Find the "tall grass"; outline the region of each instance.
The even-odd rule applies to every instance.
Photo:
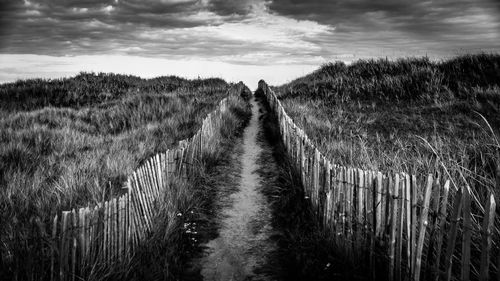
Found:
[[[237,143],[236,139],[240,137],[251,115],[251,109],[245,99],[233,99],[231,103],[229,113],[224,115],[221,129],[215,132],[216,140],[204,154],[194,170],[194,174],[188,178],[175,181],[165,195],[165,201],[169,204],[162,203],[157,218],[157,222],[153,234],[132,262],[132,268],[123,278],[133,280],[185,280],[185,278],[195,278],[191,272],[186,272],[191,260],[199,248],[198,239],[204,239],[198,235],[203,220],[210,220],[214,215],[214,201],[216,201],[217,190],[223,186],[227,186],[230,179],[229,173],[234,167],[231,153]]]
[[[277,116],[271,110],[263,96],[259,97],[265,109],[262,122],[263,128],[259,134],[259,140],[264,148],[259,157],[260,167],[257,171],[263,179],[263,191],[266,195],[271,205],[272,215],[272,225],[276,232],[273,237],[277,242],[279,248],[268,257],[267,263],[273,267],[271,272],[276,273],[275,280],[368,280],[367,264],[353,261],[346,255],[339,250],[334,238],[328,231],[322,228],[310,203],[305,194],[300,177],[300,172],[296,170],[292,160],[288,156],[281,140]],[[277,273],[275,267],[281,269]]]
[[[431,173],[442,178],[450,178],[453,183],[449,198],[454,198],[457,189],[468,186],[473,194],[472,212],[474,216],[473,231],[480,234],[483,207],[489,192],[495,193],[496,202],[500,202],[500,192],[497,180],[500,175],[497,170],[500,164],[498,138],[500,123],[500,55],[487,54],[461,56],[447,61],[433,62],[426,58],[401,59],[396,61],[380,60],[359,61],[348,66],[342,63],[328,64],[313,73],[284,85],[275,88],[283,106],[290,116],[310,137],[323,153],[339,165],[390,172],[406,172],[422,176]],[[499,256],[498,245],[500,237],[500,214],[498,207],[493,240],[493,256]],[[476,234],[472,246],[473,265],[478,267],[476,257],[480,256],[481,246],[478,240],[480,236]]]
[[[433,62],[426,58],[401,59],[396,61],[380,60],[359,61],[348,66],[342,63],[328,64],[311,74],[285,85],[275,88],[283,105],[289,114],[319,146],[321,150],[338,164],[376,170],[411,171],[415,173],[432,172],[438,166],[436,154],[422,138],[426,140],[439,155],[439,160],[449,167],[462,167],[473,173],[481,189],[491,189],[497,165],[496,144],[482,114],[497,134],[500,123],[500,56],[482,54],[458,57],[449,61]]]
[[[0,123],[0,254],[3,260],[0,264],[9,264],[9,259],[22,256],[30,253],[30,239],[44,239],[32,236],[37,233],[43,236],[46,231],[41,229],[56,212],[97,202],[110,198],[118,193],[127,175],[144,160],[177,144],[179,140],[192,136],[201,126],[201,121],[227,95],[231,85],[216,79],[190,81],[178,78],[144,80],[129,76],[82,74],[74,78],[54,81],[34,80],[3,85],[0,97],[2,116]],[[99,81],[98,86],[107,85],[112,89],[120,89],[116,95],[108,98],[106,88],[96,89],[91,98],[75,96],[70,104],[58,102],[57,94],[64,100],[64,95],[81,85],[82,77]],[[169,89],[165,85],[176,83],[181,80],[183,86],[164,92],[155,89]],[[47,91],[53,89],[54,82],[60,86],[61,92],[52,91],[53,96],[43,97]],[[135,87],[133,91],[119,83],[148,85],[148,87]],[[26,90],[25,84],[31,85],[30,91]],[[31,102],[21,103],[24,99]],[[5,267],[6,271],[15,271]]]

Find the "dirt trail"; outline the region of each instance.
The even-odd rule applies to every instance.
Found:
[[[203,279],[208,281],[215,280],[270,280],[266,273],[258,269],[263,267],[266,260],[267,255],[277,247],[270,239],[273,230],[271,226],[271,211],[265,197],[261,192],[261,177],[255,172],[259,168],[257,161],[262,149],[257,140],[257,136],[261,128],[259,120],[259,113],[260,105],[252,98],[252,118],[243,135],[243,153],[240,158],[241,164],[241,179],[237,191],[230,195],[230,203],[219,211],[219,236],[205,245],[206,249],[204,257],[200,260]]]

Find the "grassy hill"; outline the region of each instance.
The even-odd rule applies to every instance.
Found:
[[[59,211],[81,206],[111,198],[119,192],[127,176],[142,162],[151,156],[177,145],[178,141],[192,136],[201,126],[202,121],[232,89],[231,85],[220,79],[188,80],[175,77],[164,77],[153,79],[142,79],[137,77],[108,74],[83,73],[75,77],[58,80],[29,80],[0,85],[0,258],[10,259],[13,252],[31,249],[30,238],[35,232],[45,236],[46,230],[38,229],[44,225],[50,225],[49,220]]]
[[[327,64],[310,74],[284,85],[274,88],[287,112],[319,146],[319,148],[338,164],[378,170],[408,171],[414,173],[444,172],[443,166],[459,181],[466,180],[482,194],[494,185],[496,168],[499,160],[497,155],[498,143],[489,125],[496,134],[500,125],[500,55],[487,54],[461,56],[445,61],[435,62],[425,58],[410,58],[393,61],[385,60],[360,60],[348,66],[340,62]]]

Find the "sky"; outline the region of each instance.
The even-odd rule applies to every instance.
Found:
[[[250,88],[255,88],[259,79],[265,79],[269,84],[279,85],[310,72],[325,63],[339,60],[349,63],[358,59],[375,58],[395,58],[409,56],[428,56],[434,59],[445,59],[459,54],[483,52],[500,52],[500,1],[496,0],[297,0],[0,0],[0,83],[33,77],[54,78],[76,75],[79,71],[111,72],[137,75],[143,77],[174,75],[190,78],[220,77],[232,82],[244,81]]]

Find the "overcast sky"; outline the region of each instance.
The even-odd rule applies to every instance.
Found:
[[[437,0],[431,1],[397,0],[198,0],[0,0],[0,82],[29,77],[58,77],[72,75],[82,70],[128,73],[147,77],[172,74],[189,77],[205,77],[218,76],[234,82],[242,80],[255,89],[257,79],[262,78],[273,84],[280,84],[307,73],[328,61],[341,60],[348,62],[361,58],[415,56],[427,55],[433,58],[444,58],[468,52],[500,52],[500,0]]]

